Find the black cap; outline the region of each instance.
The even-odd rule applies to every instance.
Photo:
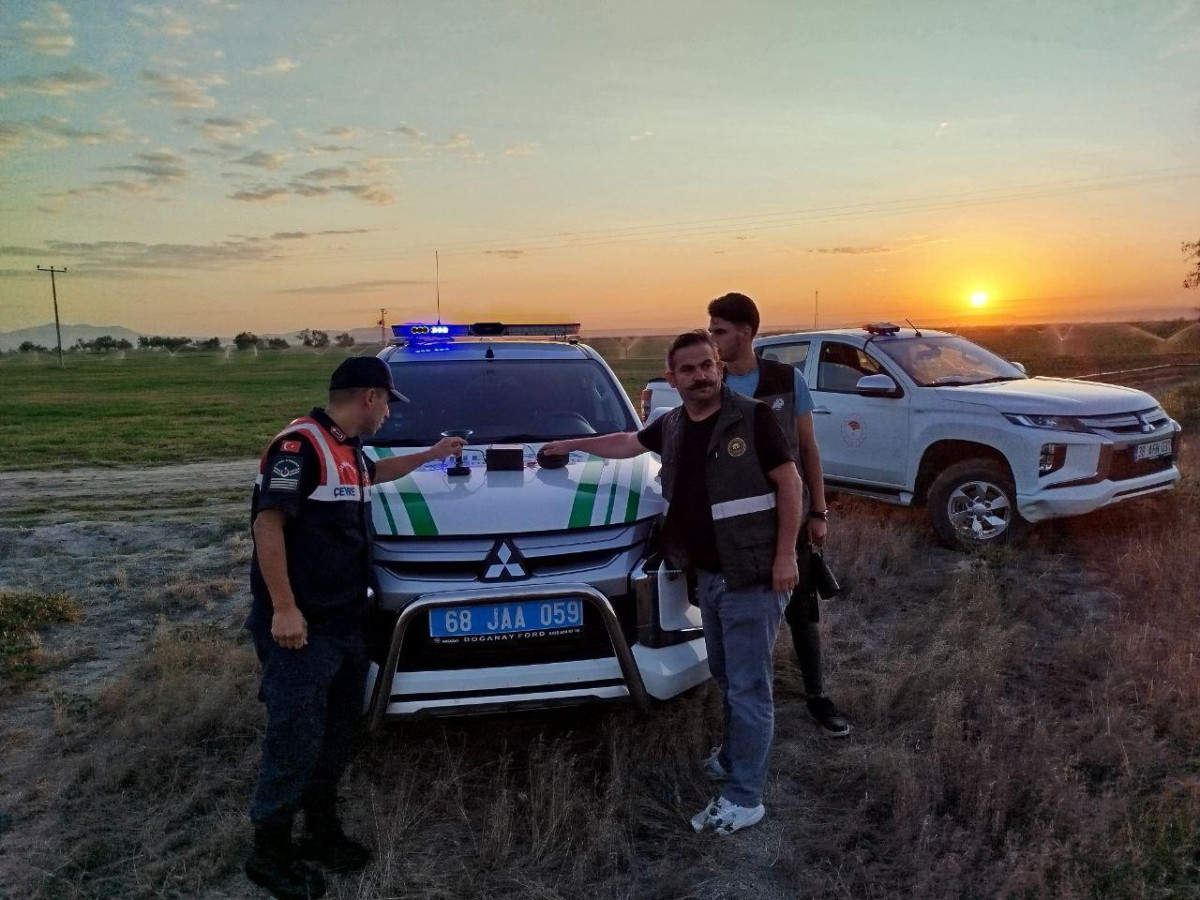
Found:
[[[390,367],[387,363],[377,357],[352,357],[344,360],[335,370],[331,377],[329,391],[351,388],[386,388],[392,399],[408,403],[409,399],[396,390]]]

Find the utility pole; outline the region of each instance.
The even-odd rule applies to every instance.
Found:
[[[383,346],[387,346],[386,333],[386,320],[387,310],[384,308],[380,308],[380,317],[378,323],[380,328],[381,344]]]
[[[814,291],[814,316],[813,327],[815,331],[818,327],[819,301],[819,291]]]
[[[44,267],[38,264],[37,269],[40,271],[49,272],[51,277],[53,302],[54,304],[55,324],[57,340],[57,345],[60,368],[65,368],[63,354],[59,313],[57,302],[55,278],[55,273],[64,273],[68,270],[66,268]]]

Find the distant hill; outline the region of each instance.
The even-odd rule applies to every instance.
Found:
[[[116,339],[125,339],[136,345],[139,333],[122,326],[98,326],[83,324],[63,324],[62,329],[62,340],[64,349],[70,347],[79,339],[90,341],[104,335],[109,335]],[[56,348],[57,342],[54,323],[7,332],[0,332],[0,351],[16,350],[21,343],[28,340],[51,349]]]

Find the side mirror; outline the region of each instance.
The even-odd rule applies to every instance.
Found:
[[[1012,365],[1018,369],[1023,375],[1027,374],[1026,366],[1022,363],[1013,361],[1010,361]]]
[[[862,377],[857,383],[856,389],[859,396],[895,398],[901,396],[900,388],[889,375],[881,373]]]

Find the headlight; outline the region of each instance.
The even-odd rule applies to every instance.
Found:
[[[1013,423],[1021,426],[1061,431],[1079,432],[1090,433],[1090,429],[1078,418],[1070,416],[1050,415],[1004,414],[1006,419]]]

